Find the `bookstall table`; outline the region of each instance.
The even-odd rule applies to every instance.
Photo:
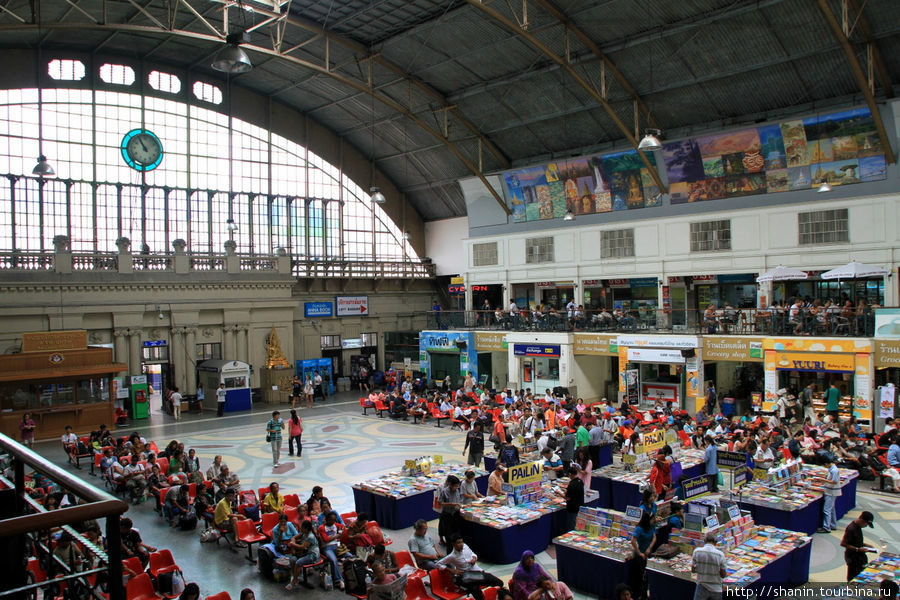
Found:
[[[476,480],[480,493],[486,493],[488,473],[468,465],[450,464],[435,465],[429,473],[415,477],[405,476],[398,472],[392,473],[373,479],[352,486],[356,512],[365,512],[383,528],[397,530],[412,526],[420,517],[428,520],[434,518],[433,504],[434,492],[444,481],[448,475],[453,474],[463,480],[465,470],[473,469],[476,473]]]

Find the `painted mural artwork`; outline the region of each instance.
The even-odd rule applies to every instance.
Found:
[[[656,206],[660,203],[659,189],[635,151],[577,158],[506,172],[504,176],[508,197],[514,220],[520,222],[563,218],[568,211],[578,215],[583,215]],[[655,165],[652,155],[647,155],[651,163]]]
[[[814,188],[825,181],[834,186],[886,179],[885,160],[872,115],[868,109],[861,108],[781,123],[664,144],[662,151],[670,187],[671,201],[675,204]]]
[[[867,108],[858,108],[833,113],[706,136],[664,143],[662,154],[672,204],[677,204],[816,188],[824,181],[834,186],[887,179],[886,163],[872,115]],[[568,211],[578,216],[659,206],[662,202],[660,191],[635,150],[617,153],[576,158],[504,172],[504,181],[508,200],[515,222],[562,219]],[[647,153],[650,163],[656,165],[654,153]]]

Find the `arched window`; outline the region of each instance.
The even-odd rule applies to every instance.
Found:
[[[310,261],[383,262],[419,260],[401,231],[363,189],[318,155],[281,135],[217,111],[208,104],[199,106],[164,97],[144,96],[107,87],[95,90],[57,88],[0,90],[0,174],[7,174],[0,187],[0,250],[51,250],[54,235],[68,235],[73,251],[115,252],[118,237],[129,237],[136,252],[145,244],[154,252],[171,251],[174,239],[185,239],[190,253],[222,253],[225,241],[233,239],[239,254],[271,254],[282,246],[296,258]],[[42,183],[29,176],[38,152],[38,97],[41,93],[41,149],[55,169],[59,180]],[[135,75],[131,68],[105,64],[100,75],[115,83],[127,84]],[[189,84],[200,101],[221,101],[221,89],[200,81]],[[152,70],[148,77],[163,92],[176,92],[176,77]],[[153,170],[141,168],[142,152],[154,151],[153,137],[162,145],[162,159]],[[74,70],[70,65],[50,61],[56,71]],[[135,138],[128,147],[129,131],[153,136]],[[233,219],[237,230],[229,230],[226,220]]]

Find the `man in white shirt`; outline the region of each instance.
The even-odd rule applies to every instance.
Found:
[[[823,525],[816,531],[820,533],[828,533],[837,528],[837,520],[835,503],[837,497],[841,496],[841,483],[839,470],[830,458],[825,458],[826,462],[825,465],[828,469],[823,487],[824,502],[823,513]]]
[[[452,546],[452,551],[446,556],[437,561],[438,569],[449,571],[454,577],[454,582],[462,589],[468,592],[476,600],[485,600],[481,588],[497,586],[502,587],[505,583],[495,576],[483,570],[477,563],[477,557],[465,543],[461,536],[457,535],[450,539]]]
[[[123,468],[123,477],[126,487],[130,494],[134,504],[138,504],[143,498],[147,483],[144,474],[144,466],[140,464],[138,455],[132,455],[130,463]]]
[[[513,317],[518,316],[519,312],[519,308],[515,301],[511,301],[510,305],[509,306],[509,313],[511,317]]]
[[[173,412],[173,416],[176,421],[180,420],[181,410],[181,404],[183,396],[179,392],[179,388],[175,386],[171,395],[170,399],[172,404]]]
[[[226,391],[224,383],[221,383],[216,391],[217,407],[217,416],[222,417],[224,413],[227,392]]]
[[[754,456],[755,467],[763,469],[769,469],[774,465],[775,459],[774,454],[769,446],[769,440],[766,438],[761,440]]]
[[[523,418],[520,420],[523,434],[534,434],[536,427],[536,420],[533,415],[531,408],[525,408]]]
[[[693,600],[718,600],[722,598],[723,580],[726,575],[724,553],[715,547],[716,539],[716,532],[708,532],[704,539],[705,545],[694,550],[692,557],[692,572],[697,574],[696,588]]]

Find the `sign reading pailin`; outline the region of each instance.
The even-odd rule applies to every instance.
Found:
[[[508,473],[509,477],[509,484],[513,486],[518,486],[541,481],[543,472],[543,465],[542,461],[535,461],[509,467]]]

